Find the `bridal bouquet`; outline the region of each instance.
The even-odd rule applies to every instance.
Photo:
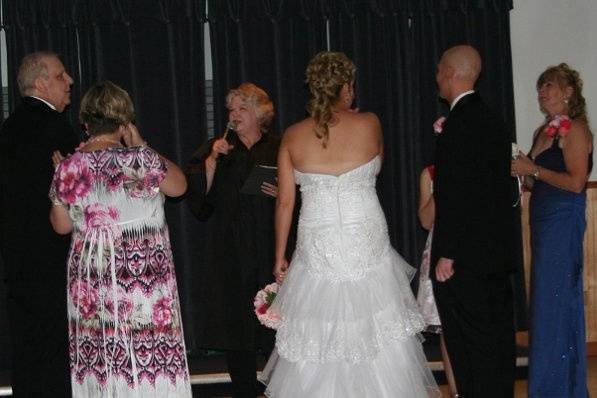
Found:
[[[279,315],[270,309],[270,307],[276,297],[279,287],[277,283],[273,283],[266,286],[261,290],[258,291],[254,300],[254,311],[260,323],[265,326],[272,329],[277,329],[280,319]]]

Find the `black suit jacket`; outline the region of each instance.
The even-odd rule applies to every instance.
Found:
[[[15,299],[23,303],[38,297],[51,297],[64,294],[66,258],[70,237],[56,235],[49,222],[49,212],[51,204],[48,198],[48,192],[54,170],[51,159],[53,151],[60,150],[63,154],[72,153],[77,144],[77,138],[72,128],[62,115],[41,101],[31,97],[25,97],[20,104],[4,123],[0,132],[0,250],[3,258],[9,285],[9,293]],[[44,306],[44,302],[36,304]]]
[[[435,163],[434,196],[436,207],[432,253],[433,267],[440,257],[453,258],[456,272],[468,271],[483,275],[513,271],[515,266],[515,210],[512,199],[513,181],[510,175],[511,139],[502,122],[486,105],[476,92],[462,97],[450,113],[437,140]]]

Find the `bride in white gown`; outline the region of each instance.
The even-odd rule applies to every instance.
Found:
[[[353,100],[354,64],[342,53],[322,52],[311,61],[306,72],[312,98],[309,107],[310,117],[288,128],[281,144],[278,162],[279,193],[276,211],[276,263],[273,271],[278,282],[283,282],[272,308],[281,318],[276,337],[276,349],[263,372],[267,397],[347,398],[420,397],[441,396],[431,373],[427,367],[419,333],[425,326],[409,285],[414,271],[390,245],[385,218],[377,197],[375,185],[382,161],[383,143],[379,121],[372,113],[358,113],[350,109]],[[295,184],[299,184],[302,196],[297,245],[290,266],[284,257],[295,199]]]

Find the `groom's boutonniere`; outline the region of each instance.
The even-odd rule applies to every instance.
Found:
[[[433,124],[433,129],[436,135],[438,135],[442,133],[443,129],[443,123],[445,122],[446,118],[445,116],[440,116]]]

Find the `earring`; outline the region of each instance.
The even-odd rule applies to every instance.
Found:
[[[563,102],[566,104],[568,104],[569,100],[569,98],[565,98]]]

